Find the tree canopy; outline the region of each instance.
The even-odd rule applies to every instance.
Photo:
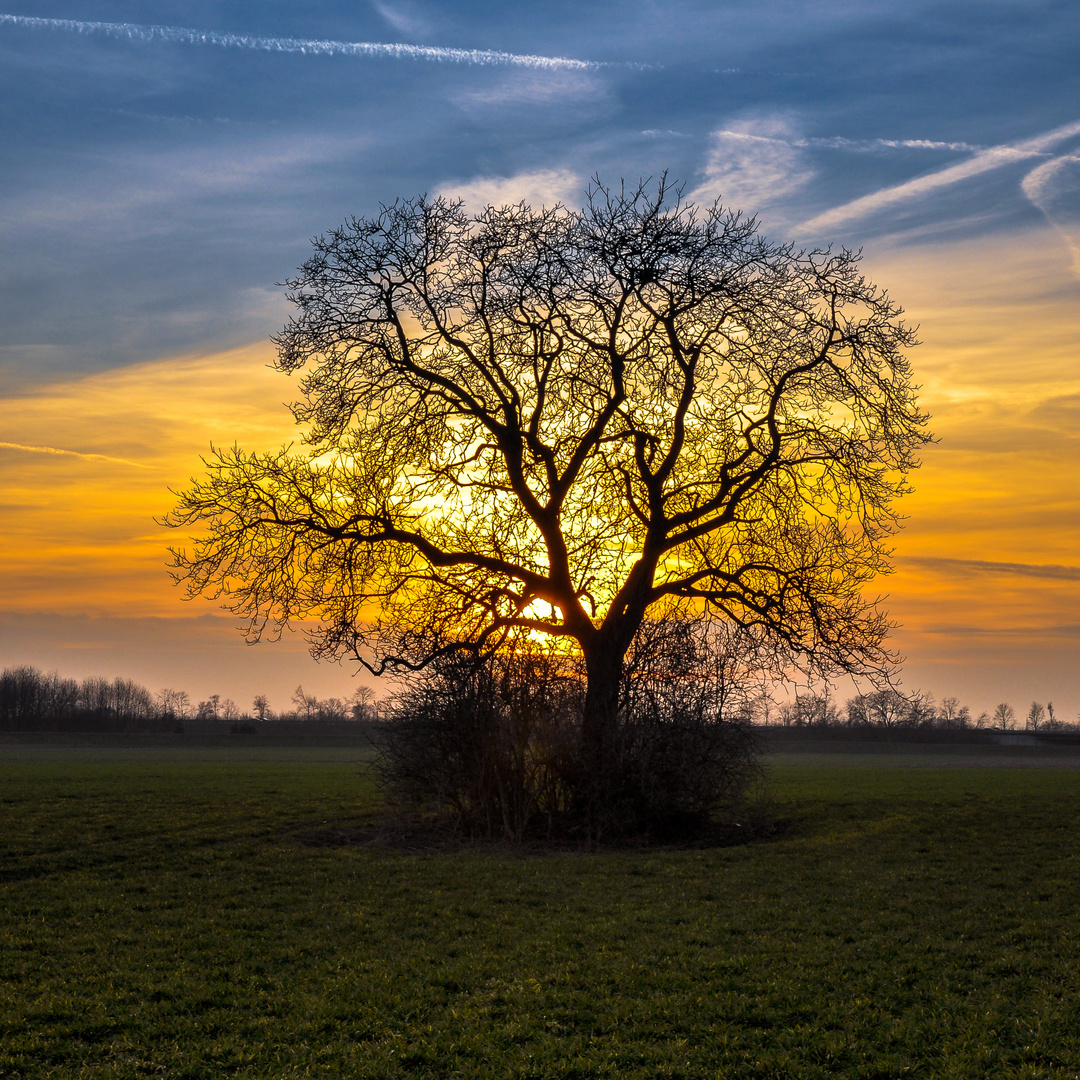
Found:
[[[589,683],[586,711],[610,720],[620,665],[647,612],[682,606],[740,624],[817,672],[865,672],[885,664],[887,620],[864,587],[889,568],[889,540],[918,450],[928,439],[906,352],[915,339],[894,302],[860,273],[859,255],[846,250],[800,251],[760,236],[755,219],[721,207],[697,209],[664,179],[626,190],[593,185],[583,209],[490,206],[474,217],[445,197],[401,200],[314,239],[314,254],[286,286],[298,312],[276,339],[281,372],[302,372],[294,412],[304,443],[269,454],[216,449],[204,476],[182,493],[168,523],[201,529],[191,551],[175,551],[175,566],[189,593],[220,597],[256,637],[291,620],[316,620],[312,651],[323,657],[354,657],[374,671],[420,667],[448,648],[492,649],[517,632],[564,640],[583,655]]]

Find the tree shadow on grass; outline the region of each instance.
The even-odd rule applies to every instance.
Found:
[[[799,830],[800,821],[775,815],[768,803],[750,808],[736,820],[698,823],[682,832],[659,836],[623,836],[598,842],[567,834],[536,835],[518,841],[467,835],[453,819],[433,817],[420,819],[399,815],[389,815],[373,820],[338,819],[299,826],[281,834],[281,841],[309,848],[357,848],[409,855],[473,853],[496,855],[533,856],[627,852],[699,850],[726,848],[779,840]]]

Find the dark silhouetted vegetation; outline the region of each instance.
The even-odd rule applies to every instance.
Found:
[[[129,679],[90,677],[81,681],[63,677],[55,672],[46,674],[31,666],[26,665],[4,670],[0,675],[0,730],[32,730],[47,722],[54,726],[76,729],[125,730],[137,727],[161,715],[161,711],[153,696],[146,688]]]
[[[828,693],[805,690],[778,704],[766,697],[768,716],[761,697],[752,702],[752,715],[756,723],[792,728],[880,729],[899,733],[922,730],[959,731],[1008,731],[1015,727],[1015,710],[1007,703],[998,704],[992,714],[985,712],[973,717],[970,708],[955,697],[948,696],[937,702],[932,694],[921,692],[904,693],[891,687],[855,696],[842,703]],[[1033,702],[1025,719],[1024,730],[1035,732],[1051,732],[1073,730],[1076,726],[1057,717],[1052,703]]]
[[[153,695],[147,688],[130,679],[93,677],[78,680],[25,665],[5,669],[0,675],[0,730],[12,731],[55,730],[121,732],[156,730],[182,733],[184,721],[239,723],[250,721],[310,721],[323,724],[374,720],[378,713],[369,687],[359,687],[349,699],[320,699],[298,688],[293,700],[295,708],[274,714],[265,695],[256,695],[251,712],[241,711],[233,700],[215,694],[193,706],[187,692],[166,688]]]
[[[449,821],[467,835],[584,841],[670,839],[699,835],[745,811],[748,791],[759,774],[747,686],[754,675],[747,632],[723,634],[706,620],[667,620],[645,623],[629,653],[604,784],[607,795],[603,803],[582,802],[589,783],[580,749],[587,685],[580,667],[564,655],[531,645],[482,658],[455,652],[442,657],[399,698],[380,729],[379,775],[393,800]]]
[[[862,275],[857,254],[844,250],[802,252],[759,236],[755,220],[719,206],[696,210],[663,177],[656,185],[614,190],[594,184],[583,208],[488,207],[474,219],[446,198],[398,200],[373,219],[355,219],[314,242],[315,253],[288,286],[299,313],[278,336],[280,370],[304,373],[294,413],[309,449],[249,454],[238,448],[213,452],[206,476],[181,493],[167,524],[198,530],[191,551],[174,550],[176,572],[190,596],[214,596],[245,620],[250,638],[307,619],[316,657],[353,658],[378,673],[436,667],[436,679],[447,679],[449,653],[491,656],[532,635],[575,650],[584,694],[572,728],[577,736],[575,814],[599,828],[642,761],[682,755],[709,731],[673,700],[650,699],[628,714],[624,700],[626,658],[645,620],[703,616],[753,630],[768,656],[822,678],[841,673],[878,677],[888,665],[887,620],[868,597],[865,583],[887,567],[896,507],[927,436],[906,352],[915,339],[894,302]]]

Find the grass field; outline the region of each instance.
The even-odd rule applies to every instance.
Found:
[[[1080,1077],[1080,769],[917,767],[923,759],[798,755],[776,757],[770,767],[774,812],[789,825],[777,839],[727,849],[590,855],[434,854],[305,845],[297,836],[375,813],[375,796],[351,750],[72,751],[0,749],[0,1077]]]

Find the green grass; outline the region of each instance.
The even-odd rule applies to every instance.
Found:
[[[304,847],[296,831],[375,812],[374,792],[347,750],[11,754],[0,760],[0,1077],[1078,1077],[1080,1068],[1080,769],[896,768],[840,756],[778,758],[771,769],[775,812],[790,824],[781,839],[723,850],[530,856],[483,853],[409,855],[363,849]]]

